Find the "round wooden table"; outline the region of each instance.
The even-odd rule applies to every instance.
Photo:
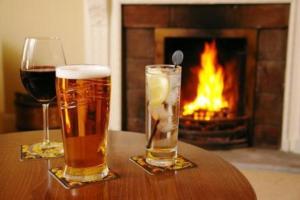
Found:
[[[4,134],[0,135],[0,199],[120,199],[124,200],[141,199],[162,199],[166,200],[171,199],[201,199],[208,200],[227,199],[231,200],[238,199],[257,199],[253,189],[245,177],[233,166],[214,154],[197,147],[179,141],[179,153],[198,165],[197,167],[160,175],[150,175],[138,166],[129,160],[130,156],[144,154],[145,138],[143,134],[128,132],[117,132],[111,131],[109,135],[109,142],[108,161],[109,167],[120,175],[120,178],[112,180],[88,185],[80,188],[68,190],[62,187],[53,177],[48,174],[48,166],[63,166],[63,158],[47,160],[32,160],[20,161],[20,145],[34,143],[39,141],[43,138],[41,131],[36,131],[32,132],[23,132]],[[51,139],[60,140],[60,130],[55,130],[51,132]]]

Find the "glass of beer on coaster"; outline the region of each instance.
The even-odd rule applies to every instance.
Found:
[[[74,181],[87,182],[100,180],[107,176],[109,171],[107,164],[107,140],[109,117],[110,104],[111,78],[111,71],[109,67],[97,65],[72,65],[68,66],[61,66],[56,69],[56,88],[57,98],[62,124],[63,141],[65,156],[65,166],[63,176],[69,181]]]
[[[181,66],[167,65],[150,65],[146,67],[146,135],[147,139],[146,150],[146,162],[151,165],[162,167],[166,167],[175,164],[175,160],[177,157],[178,125],[179,121],[179,104],[180,98],[181,76]]]

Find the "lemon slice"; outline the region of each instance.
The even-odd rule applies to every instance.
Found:
[[[164,74],[151,74],[147,76],[147,80],[149,93],[149,102],[150,106],[157,106],[163,103],[167,97],[169,92],[169,82],[168,77]]]

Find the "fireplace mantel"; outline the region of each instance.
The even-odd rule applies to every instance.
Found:
[[[298,0],[187,0],[183,2],[180,0],[167,0],[163,1],[157,0],[112,0],[109,5],[108,1],[89,0],[85,2],[86,34],[87,38],[86,43],[86,56],[87,62],[95,62],[103,64],[109,64],[112,69],[112,84],[111,121],[110,128],[116,130],[121,130],[122,95],[121,91],[122,85],[122,57],[121,52],[122,46],[121,9],[122,5],[135,4],[197,4],[202,5],[208,4],[212,5],[217,4],[278,4],[285,3],[290,5],[289,27],[288,34],[287,56],[285,78],[284,102],[283,113],[283,123],[281,149],[284,151],[288,151],[300,153],[300,96],[298,91],[300,91],[300,80],[298,77],[300,74],[300,59],[299,55],[300,53],[300,29],[295,27],[300,27],[300,6]]]

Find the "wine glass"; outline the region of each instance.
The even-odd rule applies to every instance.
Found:
[[[54,100],[56,96],[55,85],[55,67],[66,64],[63,48],[60,39],[55,37],[43,37],[41,38],[26,38],[25,41],[21,66],[20,73],[23,85],[32,97],[37,101],[42,104],[43,110],[43,141],[39,143],[34,144],[30,146],[29,151],[32,154],[40,156],[44,158],[59,157],[63,155],[63,147],[61,142],[54,142],[50,141],[49,136],[49,128],[48,113],[49,103]]]

